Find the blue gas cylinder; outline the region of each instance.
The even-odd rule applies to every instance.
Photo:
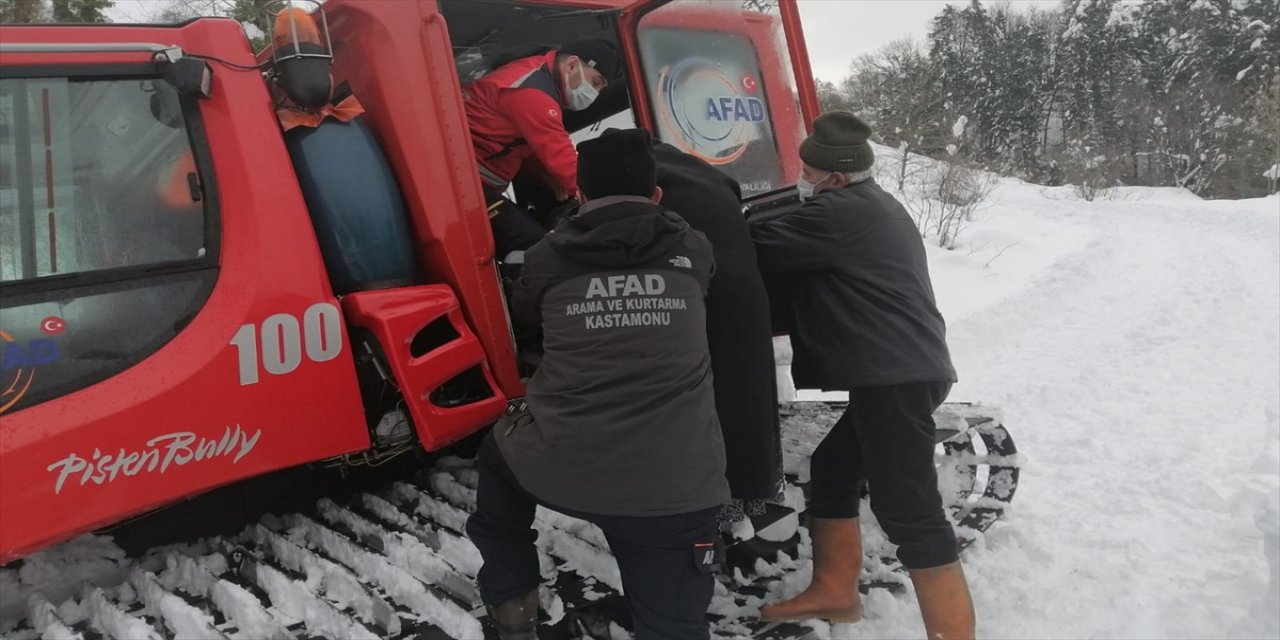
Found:
[[[361,115],[346,123],[328,119],[315,128],[300,126],[287,131],[284,136],[310,215],[334,292],[340,295],[357,291],[410,285],[418,282],[416,265],[404,201],[390,166]]]

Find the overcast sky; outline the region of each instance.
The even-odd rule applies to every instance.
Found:
[[[959,6],[967,5],[969,0],[799,0],[804,30],[815,77],[836,82],[846,75],[850,62],[861,53],[873,53],[889,42],[909,36],[923,42],[927,35],[930,20],[948,4]],[[114,20],[125,22],[146,20],[163,0],[116,0],[116,7],[110,12]],[[1058,0],[1014,0],[1009,3],[1016,11],[1035,4],[1050,9],[1058,4]]]
[[[963,7],[970,3],[965,0],[799,0],[803,27],[814,73],[817,78],[836,82],[846,75],[851,61],[862,53],[873,53],[889,42],[909,36],[923,43],[927,36],[930,22],[947,4]],[[1024,11],[1033,5],[1050,10],[1058,5],[1058,0],[1014,0],[1007,3],[1014,11]],[[988,1],[983,4],[990,7],[997,3]]]

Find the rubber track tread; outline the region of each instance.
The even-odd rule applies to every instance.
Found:
[[[21,621],[0,621],[0,637],[99,638],[298,638],[475,638],[490,632],[474,581],[482,560],[465,536],[465,523],[474,505],[478,476],[470,460],[447,456],[410,479],[390,482],[377,491],[323,499],[308,508],[250,525],[236,536],[154,550],[135,560],[117,560],[115,581],[80,587],[79,593],[43,594],[36,586],[22,593]],[[554,589],[543,589],[543,638],[610,637],[610,626],[628,623],[618,572],[602,533],[595,526],[539,507],[535,520],[543,576]],[[1017,451],[999,416],[984,407],[951,403],[935,413],[940,437],[939,467],[944,497],[962,547],[971,544],[999,519],[1016,492],[1019,475]],[[802,535],[804,516],[779,507],[752,521],[756,529],[782,533],[735,543],[737,563],[722,572],[711,612],[715,634],[789,640],[814,636],[810,628],[794,623],[763,623],[753,618],[760,605],[780,597],[778,579],[807,563],[807,536]],[[810,449],[848,405],[836,402],[804,402],[783,406],[784,453],[787,460],[788,504],[802,505]],[[868,546],[861,590],[882,588],[903,594],[909,582],[883,537]]]

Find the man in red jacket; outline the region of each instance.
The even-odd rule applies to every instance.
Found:
[[[493,71],[463,89],[464,102],[494,234],[496,254],[501,260],[511,252],[528,249],[548,231],[523,209],[505,198],[503,194],[518,173],[539,166],[560,201],[571,199],[577,190],[577,155],[563,121],[563,109],[581,111],[590,106],[609,83],[624,77],[622,56],[612,42],[597,37],[570,42],[557,50],[513,61]]]

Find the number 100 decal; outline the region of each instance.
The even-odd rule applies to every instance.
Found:
[[[229,343],[237,348],[240,385],[256,384],[259,380],[259,364],[270,375],[283,375],[294,371],[301,363],[304,350],[308,359],[314,362],[325,362],[336,358],[342,351],[342,329],[339,310],[331,303],[316,303],[306,310],[300,323],[295,315],[284,313],[271,315],[259,326],[252,324],[242,325]]]

